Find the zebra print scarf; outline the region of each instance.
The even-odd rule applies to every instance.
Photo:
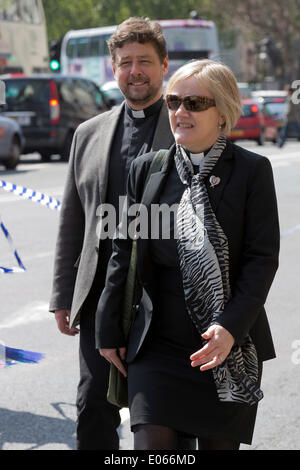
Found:
[[[183,285],[188,314],[201,335],[212,325],[217,322],[231,296],[229,280],[229,251],[227,238],[218,222],[210,204],[205,183],[205,179],[209,176],[226,146],[226,140],[225,136],[220,136],[206,156],[202,159],[198,174],[194,174],[193,166],[184,148],[177,143],[175,157],[175,163],[180,179],[187,187],[183,194],[178,208],[177,219],[177,247],[183,279]],[[250,405],[257,403],[264,395],[257,385],[258,375],[258,366],[256,350],[248,334],[242,346],[234,345],[224,362],[212,369],[218,396],[220,401],[246,403]]]

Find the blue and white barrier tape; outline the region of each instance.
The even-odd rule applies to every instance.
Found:
[[[6,191],[10,192],[25,199],[38,203],[47,207],[50,209],[60,211],[61,202],[56,199],[52,197],[37,191],[1,180],[0,181],[0,187]]]
[[[8,268],[7,268],[0,266],[0,274],[20,273],[26,271],[26,269],[22,262],[20,257],[18,254],[17,250],[15,249],[13,241],[8,231],[1,220],[0,221],[0,226],[4,235],[7,240],[9,244],[18,263],[18,267]]]
[[[0,187],[6,191],[10,192],[25,199],[35,202],[47,207],[52,210],[60,211],[61,202],[57,200],[40,192],[27,188],[7,182],[0,180]],[[8,268],[0,266],[0,274],[21,273],[26,271],[26,269],[22,262],[20,257],[17,251],[14,246],[13,240],[4,224],[0,218],[0,226],[3,233],[10,246],[11,249],[18,263],[18,267]]]

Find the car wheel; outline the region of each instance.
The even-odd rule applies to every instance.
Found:
[[[261,132],[259,138],[257,140],[258,145],[263,146],[265,143],[265,130],[263,129],[261,129]]]
[[[62,162],[63,161],[68,161],[73,138],[73,132],[71,131],[69,131],[65,139],[64,144],[63,143],[60,153]]]
[[[4,163],[6,168],[6,169],[11,170],[15,169],[18,164],[20,160],[21,152],[21,147],[20,142],[17,137],[14,137],[12,144],[10,156],[9,160],[8,160]]]

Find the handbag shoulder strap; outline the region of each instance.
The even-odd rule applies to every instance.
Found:
[[[131,254],[124,294],[123,309],[122,322],[125,339],[127,339],[131,325],[134,320],[136,307],[135,304],[136,271],[137,257],[137,251],[136,240],[135,237],[132,241],[132,245]],[[161,169],[168,151],[169,150],[163,149],[157,152],[154,157],[149,168],[147,176],[144,185],[143,193],[144,192],[150,178],[153,173],[157,172]]]
[[[166,157],[169,150],[167,149],[162,149],[158,151],[157,151],[151,162],[144,185],[144,191],[152,174],[157,172],[161,170],[162,167]]]

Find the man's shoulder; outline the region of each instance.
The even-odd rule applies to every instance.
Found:
[[[113,109],[100,114],[93,117],[85,121],[79,125],[76,131],[77,136],[84,136],[88,135],[93,134],[97,131],[101,130],[102,126],[110,121],[115,122],[115,119],[118,119],[123,108],[123,104]]]

